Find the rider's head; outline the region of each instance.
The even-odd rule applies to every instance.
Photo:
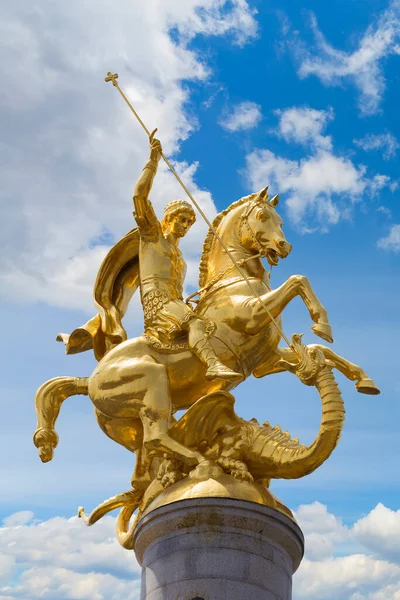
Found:
[[[174,200],[165,207],[162,223],[162,228],[164,233],[166,232],[171,233],[178,237],[184,237],[196,219],[195,212],[189,203],[183,200]]]

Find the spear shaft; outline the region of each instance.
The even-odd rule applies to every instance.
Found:
[[[298,353],[295,348],[290,342],[276,320],[271,313],[260,296],[255,289],[245,272],[237,262],[209,220],[172,165],[162,151],[161,156],[183,189],[206,223],[233,263],[240,274],[246,282],[252,293],[259,301],[269,317],[271,321],[275,326],[289,347],[294,350],[297,355]],[[108,72],[105,81],[109,82],[111,81],[113,85],[118,91],[148,136],[150,136],[150,132],[145,125],[120,87],[117,80],[119,74]]]

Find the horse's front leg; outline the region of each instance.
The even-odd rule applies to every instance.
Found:
[[[293,275],[279,287],[261,296],[263,304],[256,298],[252,298],[251,302],[254,312],[253,317],[253,321],[256,325],[263,317],[266,325],[270,320],[265,310],[264,305],[268,310],[274,319],[278,317],[293,298],[300,296],[308,309],[311,318],[314,322],[312,329],[316,334],[326,341],[333,343],[332,331],[329,322],[327,312],[319,300],[306,277],[301,275]]]
[[[375,383],[369,377],[361,367],[351,362],[337,354],[327,347],[319,344],[314,344],[309,346],[320,350],[324,354],[325,358],[331,362],[335,368],[351,381],[356,381],[355,386],[358,392],[373,395],[381,393]],[[270,357],[268,361],[259,366],[253,371],[253,375],[258,378],[266,376],[275,373],[285,372],[286,370],[279,361],[283,360],[292,363],[298,362],[298,358],[295,352],[290,348],[278,348],[274,355]]]
[[[309,345],[322,351],[326,359],[332,362],[335,368],[351,381],[356,381],[355,387],[359,392],[371,395],[375,395],[380,393],[380,391],[375,384],[372,379],[370,379],[363,369],[359,366],[351,362],[332,351],[331,349],[319,344]]]

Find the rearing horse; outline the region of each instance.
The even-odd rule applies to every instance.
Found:
[[[300,296],[308,309],[315,334],[332,343],[332,336],[327,314],[306,277],[296,274],[275,290],[270,289],[269,277],[260,259],[266,257],[270,265],[275,265],[289,254],[292,246],[286,241],[282,228],[282,221],[276,210],[278,196],[269,201],[266,188],[232,204],[215,218],[213,226],[250,281],[252,288],[261,298],[256,297],[210,230],[205,241],[200,266],[200,299],[195,312],[215,325],[211,340],[217,355],[223,363],[247,378],[252,375],[260,377],[285,370],[284,361],[295,362],[296,356],[291,348],[279,348],[281,335],[270,315],[281,327],[281,312],[294,297]],[[96,418],[102,430],[111,438],[138,455],[132,482],[138,488],[148,486],[151,456],[166,453],[192,466],[204,459],[200,452],[187,448],[169,435],[172,415],[175,411],[188,408],[202,396],[218,390],[231,391],[235,385],[221,380],[208,381],[205,377],[205,367],[196,356],[182,346],[167,348],[147,335],[122,342],[102,358],[89,378],[59,377],[48,381],[39,388],[35,399],[39,425],[33,437],[43,463],[51,460],[58,438],[54,428],[62,402],[73,394],[89,395],[95,407]],[[323,345],[316,345],[330,362],[349,379],[355,381],[358,392],[373,394],[380,391],[360,367],[351,363]]]

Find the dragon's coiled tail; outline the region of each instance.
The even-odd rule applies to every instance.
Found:
[[[113,510],[121,508],[117,521],[117,534],[119,543],[126,549],[133,549],[133,531],[136,525],[138,518],[138,514],[130,528],[129,526],[130,521],[133,514],[138,507],[143,497],[144,490],[132,488],[132,489],[112,497],[105,501],[97,507],[87,516],[84,511],[84,507],[79,507],[78,512],[78,516],[83,519],[86,525],[91,526],[104,516]]]
[[[328,366],[324,366],[316,376],[314,384],[320,394],[322,405],[322,417],[319,432],[314,442],[310,446],[287,447],[283,444],[281,448],[274,453],[273,460],[278,462],[276,476],[283,478],[298,478],[309,474],[318,468],[331,454],[337,445],[343,428],[345,411],[341,394],[332,372]]]
[[[132,550],[134,548],[134,544],[133,533],[139,518],[137,514],[130,526],[131,519],[134,512],[139,504],[139,501],[135,504],[128,505],[121,509],[117,519],[117,532],[118,540],[121,546],[128,550]]]
[[[79,507],[78,512],[78,516],[83,519],[87,526],[91,526],[108,513],[117,508],[121,508],[117,519],[117,523],[116,527],[118,540],[121,546],[129,550],[133,550],[133,533],[139,518],[139,513],[135,516],[131,525],[130,524],[133,515],[139,506],[142,500],[144,494],[144,490],[136,489],[132,489],[117,495],[105,501],[93,510],[90,515],[86,515],[83,507]]]
[[[58,445],[58,436],[54,428],[63,401],[70,396],[79,394],[88,395],[88,378],[72,377],[58,377],[45,382],[38,390],[35,397],[35,408],[38,420],[37,427],[33,437],[34,444],[39,449],[39,456],[43,462],[49,462],[53,457],[54,448]]]

